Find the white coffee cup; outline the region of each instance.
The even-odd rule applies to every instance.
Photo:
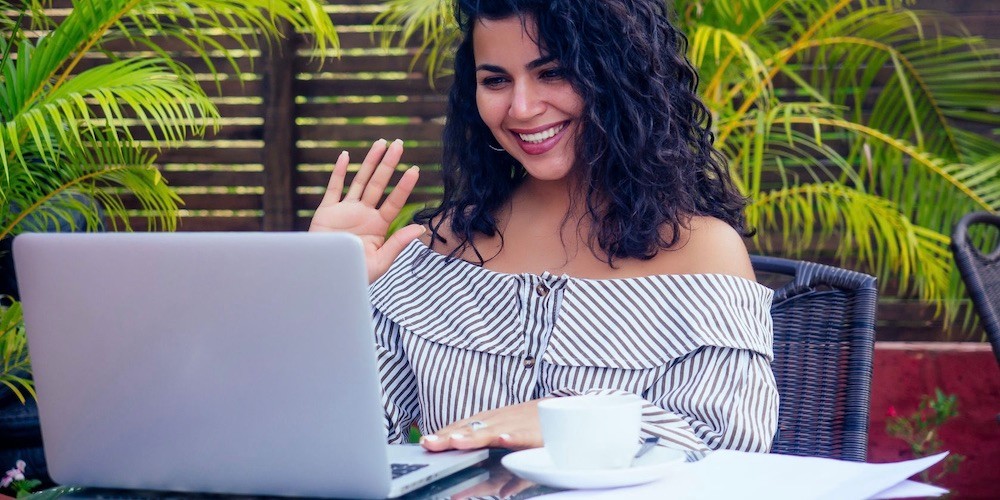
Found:
[[[635,396],[615,395],[585,395],[547,399],[539,402],[538,409],[544,446],[556,467],[568,469],[608,469],[628,467],[639,446],[642,400]]]

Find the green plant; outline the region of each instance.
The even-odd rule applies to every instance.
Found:
[[[942,451],[943,443],[938,430],[949,420],[959,415],[957,409],[958,403],[956,395],[947,395],[937,388],[933,397],[926,395],[922,396],[917,408],[910,416],[900,416],[893,406],[889,407],[886,429],[887,435],[905,440],[915,458],[925,457]],[[923,471],[920,476],[924,482],[937,482],[947,474],[956,472],[960,463],[964,460],[964,456],[952,453],[947,456],[942,463],[939,472],[932,475],[930,470]]]
[[[132,230],[133,217],[146,220],[147,229],[175,229],[180,198],[166,183],[155,166],[156,152],[202,134],[215,125],[219,113],[189,67],[174,57],[179,46],[201,58],[218,81],[219,73],[212,61],[221,54],[240,76],[233,51],[249,51],[256,43],[283,36],[283,24],[294,30],[311,32],[317,48],[339,47],[334,27],[320,0],[74,0],[70,13],[58,21],[45,14],[52,0],[0,0],[0,113],[0,240],[24,231],[63,226],[78,230],[94,230],[106,224],[113,230]],[[7,322],[20,308],[4,308],[5,327],[0,338],[3,357],[0,381],[9,386],[18,385],[30,391],[30,383],[6,370],[20,359],[20,329]],[[108,43],[130,44],[134,49],[124,55],[105,49]],[[235,42],[227,47],[220,40]]]
[[[1000,100],[1000,52],[996,44],[971,35],[939,13],[911,9],[909,0],[676,0],[671,6],[677,24],[689,37],[688,55],[702,77],[699,92],[712,114],[717,147],[724,153],[740,188],[751,200],[746,213],[751,225],[759,229],[754,251],[800,257],[826,247],[840,263],[864,268],[877,275],[883,287],[897,287],[900,295],[914,295],[936,305],[948,324],[958,319],[965,291],[949,251],[951,226],[969,210],[1000,210],[1000,145],[997,140]],[[397,28],[386,31],[385,43],[404,43],[411,37],[422,38],[431,71],[440,71],[457,35],[449,0],[391,0],[377,22]]]
[[[26,401],[26,396],[34,396],[32,381],[26,376],[30,373],[30,361],[27,354],[27,342],[23,326],[21,306],[19,302],[12,302],[8,305],[0,305],[0,384],[10,390],[22,403]],[[0,393],[6,392],[0,386]]]

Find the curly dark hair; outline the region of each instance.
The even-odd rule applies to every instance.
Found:
[[[415,222],[430,225],[432,242],[445,241],[438,232],[446,221],[458,241],[450,256],[458,255],[468,244],[484,264],[473,240],[476,233],[492,237],[498,234],[496,214],[527,174],[522,166],[508,154],[489,149],[494,138],[477,111],[472,31],[480,19],[498,20],[514,16],[537,25],[538,42],[544,55],[554,56],[584,103],[573,169],[582,169],[586,208],[593,225],[590,246],[595,255],[612,265],[615,258],[648,259],[678,243],[681,228],[687,228],[691,216],[704,215],[720,218],[745,236],[745,199],[734,186],[723,156],[712,146],[711,117],[697,95],[698,75],[686,56],[687,38],[671,24],[664,0],[456,0],[455,13],[464,36],[455,56],[454,82],[449,94],[447,122],[444,130],[443,199],[438,206],[418,212]],[[666,224],[673,229],[666,234],[662,230]]]

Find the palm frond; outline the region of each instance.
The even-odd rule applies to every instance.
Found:
[[[906,293],[911,285],[921,299],[938,303],[948,295],[952,262],[947,235],[914,224],[891,202],[879,196],[849,188],[840,183],[813,183],[760,193],[752,199],[747,211],[748,223],[760,230],[754,241],[763,251],[772,251],[771,244],[760,235],[780,234],[783,251],[798,255],[815,251],[825,242],[835,242],[837,256],[841,261],[863,265],[875,271],[884,287],[891,283],[898,285],[902,293]]]
[[[999,210],[1000,206],[992,192],[1000,180],[962,174],[970,165],[950,163],[929,153],[924,151],[902,139],[894,137],[865,125],[838,118],[794,116],[788,116],[783,118],[788,124],[830,127],[862,135],[865,139],[882,144],[910,160],[908,164],[884,164],[876,165],[880,170],[879,175],[890,177],[892,172],[911,170],[915,167],[923,169],[942,181],[942,185],[950,186],[953,192],[970,200],[980,209],[991,210]],[[976,180],[976,184],[971,184],[969,180]],[[750,124],[745,122],[745,126]]]
[[[421,44],[413,59],[411,66],[417,64],[421,57],[425,57],[428,77],[431,81],[446,74],[445,68],[451,57],[451,50],[456,44],[460,35],[457,25],[454,21],[453,2],[449,0],[388,0],[382,13],[378,15],[374,23],[381,28],[381,44],[385,49],[394,46],[405,47],[414,39],[419,39]]]
[[[996,62],[999,52],[973,37],[944,36],[939,29],[923,29],[940,21],[939,15],[913,11],[891,12],[884,9],[845,17],[833,25],[834,34],[815,40],[812,45],[823,48],[812,55],[813,79],[827,82],[826,92],[834,103],[847,105],[853,98],[854,118],[891,135],[908,140],[922,149],[952,161],[965,161],[950,121],[976,116],[976,121],[997,123],[1000,119],[984,111],[1000,106],[1000,96],[986,90],[1000,85],[1000,65]],[[860,111],[869,98],[872,102],[869,117],[864,119]],[[891,68],[891,72],[883,75],[883,67]]]
[[[33,106],[22,110],[13,110],[0,143],[0,156],[5,173],[10,169],[10,153],[5,154],[5,149],[11,149],[23,167],[27,168],[26,160],[20,152],[26,141],[32,142],[44,163],[54,163],[58,149],[84,146],[85,131],[96,127],[123,134],[115,137],[117,142],[132,141],[129,130],[109,127],[107,123],[120,123],[127,118],[132,118],[147,131],[155,147],[178,143],[188,135],[204,133],[207,123],[218,118],[218,112],[197,83],[170,71],[170,66],[158,58],[118,60],[86,70],[35,102]],[[19,82],[11,77],[10,82],[15,85]]]
[[[19,232],[18,223],[28,220],[60,219],[72,212],[72,197],[59,196],[66,191],[87,191],[94,198],[108,204],[115,227],[131,227],[120,193],[131,193],[154,227],[174,228],[178,197],[169,191],[132,134],[135,129],[143,130],[154,149],[172,146],[193,135],[201,135],[218,119],[218,112],[186,66],[175,61],[162,45],[165,40],[177,39],[210,65],[210,51],[224,49],[215,37],[230,37],[246,49],[249,41],[270,40],[285,34],[282,24],[287,23],[293,32],[310,32],[322,58],[330,48],[339,49],[335,27],[319,0],[78,0],[70,14],[34,43],[14,30],[9,38],[0,38],[0,50],[15,54],[0,67],[0,160],[3,167],[0,195],[8,209],[16,205],[18,211],[0,210],[0,235]],[[107,42],[122,39],[144,46],[160,56],[112,58],[80,72],[78,62]],[[43,1],[28,0],[24,6],[44,20]],[[46,212],[28,216],[45,204]],[[220,50],[232,62],[230,51]]]
[[[702,92],[710,108],[716,109],[733,104],[734,100],[730,90],[722,88],[723,75],[728,75],[727,82],[737,81],[740,89],[753,89],[763,107],[773,99],[773,83],[768,76],[769,67],[765,63],[757,48],[751,45],[738,33],[703,24],[698,26],[690,37],[689,54],[693,65],[699,69],[715,75]]]
[[[6,194],[5,202],[0,208],[0,238],[26,230],[63,226],[78,216],[86,217],[84,223],[88,228],[101,227],[107,222],[115,229],[131,229],[131,214],[124,201],[125,197],[133,198],[140,203],[149,229],[172,230],[176,228],[179,197],[168,186],[153,164],[155,158],[138,145],[117,142],[118,133],[108,130],[93,129],[85,131],[85,147],[59,150],[58,162],[52,166],[37,161],[38,155],[29,151],[27,155],[36,174],[27,169],[13,168],[9,182],[0,178],[0,190]],[[104,213],[93,210],[81,210],[81,203],[93,203],[103,207]],[[70,194],[82,194],[84,202]]]
[[[162,52],[161,44],[164,39],[179,40],[203,60],[211,73],[218,77],[218,72],[209,56],[209,49],[222,49],[217,40],[221,37],[233,40],[245,51],[262,42],[269,43],[276,38],[297,33],[308,33],[320,57],[339,51],[340,45],[335,26],[323,8],[324,2],[317,0],[249,0],[245,1],[227,0],[142,0],[132,8],[108,31],[106,40],[125,39],[156,52]],[[230,56],[229,51],[221,50],[237,77],[241,72],[235,59]],[[290,33],[285,33],[282,24],[287,22]]]
[[[45,58],[36,58],[30,81],[26,82],[33,91],[32,96],[38,95],[47,81],[57,78],[51,87],[56,89],[73,74],[78,62],[92,49],[107,41],[124,38],[163,54],[160,44],[166,39],[179,39],[204,59],[208,58],[208,48],[217,47],[216,34],[235,40],[246,49],[248,40],[257,41],[258,37],[270,40],[283,35],[279,21],[287,22],[293,30],[311,33],[313,42],[323,55],[330,49],[339,50],[339,38],[329,16],[323,9],[323,2],[318,0],[82,0],[75,3],[72,11],[50,34],[38,42],[39,48],[46,47]],[[235,60],[229,59],[235,69]]]
[[[27,350],[27,341],[22,320],[22,311],[20,303],[16,302],[6,304],[8,297],[2,297],[4,304],[0,304],[0,384],[10,390],[19,400],[22,404],[26,402],[27,397],[35,397],[33,381],[29,378],[30,368],[30,361]]]

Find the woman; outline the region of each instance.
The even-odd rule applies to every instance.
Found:
[[[660,436],[662,444],[694,450],[725,448],[767,452],[776,428],[777,394],[771,370],[770,290],[756,283],[744,244],[744,200],[733,187],[722,157],[713,149],[708,113],[696,96],[697,76],[684,55],[685,38],[668,22],[663,0],[533,0],[459,1],[457,12],[465,37],[458,49],[444,137],[444,200],[386,240],[383,236],[417,181],[417,168],[406,170],[393,192],[376,208],[402,153],[402,142],[376,142],[341,200],[348,156],[342,153],[310,230],[348,230],[365,239],[390,442],[405,441],[411,421],[420,424],[423,447],[434,451],[485,447],[526,448],[542,446],[536,406],[541,398],[578,394],[633,394],[645,400],[643,433]]]

